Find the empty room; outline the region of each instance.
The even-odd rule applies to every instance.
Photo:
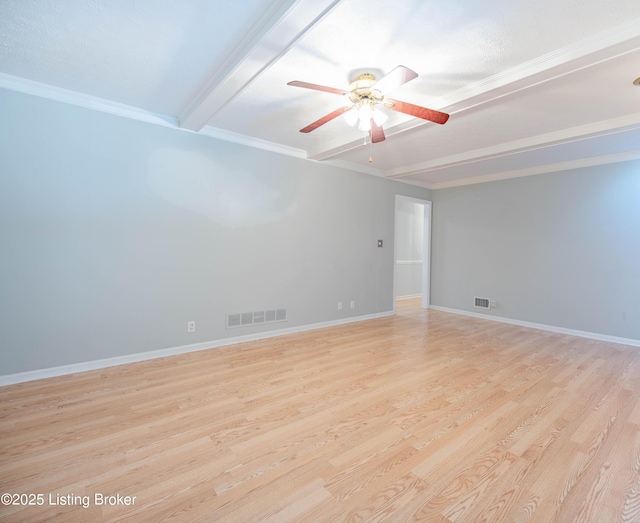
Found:
[[[0,5],[0,520],[8,522],[71,521],[298,522],[640,522],[640,4],[636,1],[300,0],[1,0]]]

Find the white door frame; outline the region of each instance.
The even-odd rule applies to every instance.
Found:
[[[396,229],[398,206],[398,201],[406,201],[416,203],[424,206],[423,247],[422,282],[422,308],[428,308],[430,304],[430,276],[431,254],[431,233],[432,211],[432,201],[396,194],[395,200],[394,219],[394,249],[393,272],[393,309],[395,313],[396,289],[395,289],[397,258],[397,246]]]

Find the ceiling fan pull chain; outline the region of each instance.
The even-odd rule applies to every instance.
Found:
[[[370,154],[369,159],[369,163],[372,163],[372,141],[370,141],[369,144]],[[364,135],[363,146],[365,146],[367,145],[367,134],[366,131]]]

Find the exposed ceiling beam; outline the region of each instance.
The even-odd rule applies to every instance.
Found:
[[[568,143],[632,131],[640,129],[640,112],[635,114],[560,130],[485,148],[468,151],[455,155],[387,171],[388,178],[398,179],[422,173],[488,160]]]
[[[433,190],[443,189],[509,179],[528,176],[562,171],[628,161],[636,160],[640,159],[640,152],[635,151],[588,157],[566,161],[533,166],[509,171],[503,171],[485,175],[468,177],[441,182],[429,183],[425,183],[424,186]]]
[[[178,118],[181,127],[195,131],[200,131],[214,115],[239,94],[261,73],[268,68],[289,50],[293,44],[297,41],[338,5],[341,0],[281,0],[274,3],[272,8],[247,36],[216,74],[210,79],[206,86]]]

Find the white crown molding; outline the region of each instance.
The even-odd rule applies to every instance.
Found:
[[[410,185],[428,189],[431,190],[433,187],[433,183],[419,180],[407,179],[401,179],[397,180],[393,180],[395,181]]]
[[[331,166],[347,170],[353,172],[357,172],[382,178],[388,178],[385,171],[364,165],[359,164],[343,160],[333,159],[322,161],[309,158],[309,160]],[[393,181],[405,184],[428,189],[432,189],[432,184],[420,180],[406,179],[393,180]]]
[[[339,168],[379,177],[383,178],[387,177],[385,171],[369,166],[359,164],[343,160],[333,159],[321,162],[323,165],[327,165]],[[320,163],[318,160],[308,159]]]
[[[0,88],[11,90],[105,113],[188,132],[194,132],[179,127],[177,118],[144,110],[139,108],[89,95],[5,74],[0,72]],[[223,141],[231,142],[290,156],[306,159],[307,155],[306,151],[227,131],[206,126],[199,134]]]
[[[530,328],[552,332],[612,343],[636,347],[640,347],[640,340],[632,339],[590,332],[552,326],[490,315],[450,308],[433,305],[429,305],[429,309],[487,320]]]
[[[0,376],[0,387],[25,382],[79,373],[170,356],[222,347],[231,345],[292,334],[386,317],[394,315],[392,310],[383,312],[294,327],[250,334],[205,342],[139,353],[111,358],[24,372]]]
[[[261,74],[279,59],[301,38],[336,7],[341,0],[279,0],[265,15],[246,36],[226,62],[209,80],[206,85],[183,112],[178,116],[181,127],[195,131],[200,131],[214,115],[235,98]]]
[[[167,127],[178,128],[178,119],[169,116],[144,110],[136,107],[62,88],[22,78],[0,73],[0,88],[3,88],[85,108]]]
[[[264,140],[217,128],[205,126],[198,134],[224,141],[236,143],[285,155],[303,159],[307,159],[307,154],[304,150],[291,147]]]
[[[387,177],[395,179],[427,173],[436,170],[474,163],[535,150],[599,137],[633,130],[640,129],[640,112],[629,115],[573,127],[551,132],[493,146],[469,151],[459,154],[419,163],[387,171]]]
[[[430,183],[429,189],[436,190],[497,181],[515,178],[549,173],[609,164],[636,160],[640,159],[640,151],[619,153],[563,162],[504,172],[443,182]]]

